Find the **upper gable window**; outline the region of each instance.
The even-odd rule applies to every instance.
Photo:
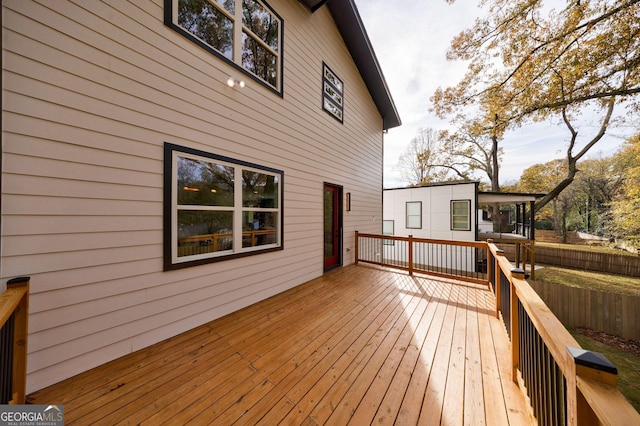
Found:
[[[322,79],[323,89],[323,109],[329,113],[340,122],[343,123],[344,105],[344,87],[343,83],[329,67],[323,62],[323,75]]]
[[[282,94],[282,57],[283,21],[265,2],[258,0],[165,0],[165,23],[180,33],[203,47],[212,53],[244,71],[253,78],[278,93]]]

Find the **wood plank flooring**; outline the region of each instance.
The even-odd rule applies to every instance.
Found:
[[[531,424],[523,398],[510,378],[508,361],[509,345],[503,327],[495,317],[492,292],[480,285],[395,272],[367,266],[347,266],[291,290],[170,339],[29,395],[29,402],[37,404],[64,404],[66,425],[118,424],[169,425],[183,424],[352,425],[374,424],[519,425]]]

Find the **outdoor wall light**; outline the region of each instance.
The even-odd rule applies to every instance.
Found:
[[[351,194],[352,193],[348,192],[346,194],[346,211],[351,211]]]
[[[229,77],[227,81],[227,85],[232,88],[236,86],[240,86],[238,87],[243,88],[245,87],[245,82],[241,80],[238,80],[232,77]]]

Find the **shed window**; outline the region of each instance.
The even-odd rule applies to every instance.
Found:
[[[282,192],[283,172],[273,169],[167,143],[165,147],[165,269],[171,269],[268,251],[282,248]]]
[[[470,200],[451,200],[451,230],[466,231],[471,230],[470,217]]]
[[[239,68],[255,79],[278,93],[282,95],[282,63],[283,19],[264,2],[260,0],[165,0],[165,23],[172,28],[217,56]]]
[[[422,204],[421,200],[416,202],[406,202],[406,228],[411,229],[422,229]]]

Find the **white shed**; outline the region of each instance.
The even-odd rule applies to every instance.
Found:
[[[384,190],[383,199],[383,233],[398,236],[412,236],[422,238],[469,241],[475,241],[477,236],[477,214],[473,213],[477,210],[478,182],[455,182],[416,187],[390,189]]]

